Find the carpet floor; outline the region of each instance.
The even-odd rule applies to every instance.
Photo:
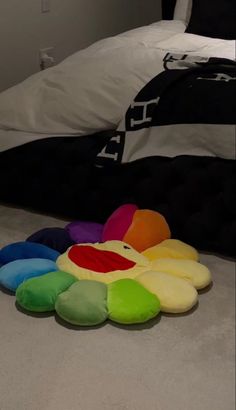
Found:
[[[203,254],[200,260],[212,270],[214,284],[210,290],[201,294],[199,306],[189,314],[176,316],[164,314],[147,324],[128,327],[115,325],[109,322],[98,328],[81,329],[62,325],[54,315],[35,317],[19,312],[15,305],[15,298],[0,290],[0,410],[179,410],[235,410],[235,262],[215,256]],[[66,221],[12,207],[0,206],[0,247],[13,242],[23,240],[30,234],[44,227],[64,226]]]

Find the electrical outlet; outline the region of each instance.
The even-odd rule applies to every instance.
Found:
[[[51,67],[54,65],[55,65],[55,57],[54,53],[55,51],[54,47],[47,47],[49,48],[44,48],[39,50],[39,63],[41,70]]]
[[[51,0],[41,0],[41,12],[43,13],[50,12],[51,8]]]

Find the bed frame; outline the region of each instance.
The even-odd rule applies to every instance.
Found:
[[[165,20],[171,20],[173,19],[175,4],[176,4],[176,0],[162,0],[162,19]]]

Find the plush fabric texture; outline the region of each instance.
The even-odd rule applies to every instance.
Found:
[[[122,206],[115,210],[105,223],[102,236],[102,241],[105,242],[111,240],[118,240],[122,241],[124,237],[132,222],[135,213],[138,209],[137,205],[131,204],[122,205]]]
[[[0,270],[0,284],[12,291],[16,291],[16,300],[21,307],[30,312],[49,312],[55,310],[62,319],[70,324],[82,326],[93,326],[103,323],[108,317],[115,322],[123,324],[129,324],[146,322],[156,316],[161,311],[172,313],[180,313],[187,312],[197,303],[198,297],[196,289],[206,288],[211,282],[211,273],[207,268],[196,261],[198,255],[196,251],[184,243],[174,240],[167,240],[163,249],[177,250],[189,255],[193,259],[153,259],[149,259],[122,241],[109,241],[104,243],[88,244],[77,244],[69,248],[66,253],[59,256],[56,263],[50,260],[36,258],[13,261],[3,266]]]
[[[236,5],[235,0],[193,0],[193,5],[192,12],[189,24],[186,31],[190,33],[208,37],[218,38],[232,40],[236,39]]]
[[[44,245],[34,243],[26,242],[19,242],[8,245],[0,250],[0,261],[3,265],[16,260],[32,258],[40,258],[49,259],[53,261],[57,261],[56,260],[60,254],[56,251]]]
[[[105,243],[96,244],[74,245],[73,249],[73,253],[81,255],[73,260],[70,257],[70,249],[58,258],[57,265],[60,270],[70,273],[79,279],[101,281],[99,282],[109,283],[122,278],[134,278],[138,275],[147,270],[150,265],[149,260],[144,256],[125,243],[120,241],[109,241]],[[86,261],[86,257],[82,254],[89,256],[90,251],[92,255],[96,255],[96,259],[98,263],[98,267],[96,267],[96,263],[94,263],[93,257]],[[124,262],[128,269],[123,270],[122,266]],[[87,267],[82,266],[87,262]],[[98,270],[103,270],[104,274]],[[110,256],[114,259],[111,261]],[[79,259],[82,261],[81,266]],[[92,267],[93,270],[89,269]]]
[[[189,260],[199,261],[200,257],[199,252],[193,247],[179,240],[175,239],[169,239],[171,240],[166,240],[162,241],[159,245],[159,247],[163,247],[168,248],[174,252],[181,254],[186,258],[184,259],[191,259]]]
[[[69,288],[69,290],[61,294],[56,301],[56,311],[59,316],[66,321],[74,325],[87,326],[94,326],[102,323],[108,318],[107,303],[107,287],[104,283],[83,280],[76,283]]]
[[[17,260],[9,263],[3,266],[0,270],[0,284],[7,289],[15,292],[19,285],[28,279],[46,274],[50,272],[58,270],[57,266],[54,262],[50,260],[37,258],[32,258],[34,259]]]
[[[120,241],[111,241],[99,244],[79,245],[74,246],[58,258],[57,263],[60,269],[70,273],[79,279],[95,280],[106,283],[114,282],[115,280],[128,278],[133,279],[145,272],[150,271],[164,272],[190,281],[198,290],[208,286],[212,282],[211,274],[207,268],[198,262],[199,258],[198,252],[190,246],[180,241],[171,239],[163,242],[165,246],[158,245],[140,254],[131,247]]]
[[[188,311],[194,306],[195,306],[198,300],[198,294],[196,290],[193,285],[184,279],[175,276],[167,273],[149,271],[143,274],[136,278],[136,280],[151,292],[157,295],[160,301],[161,307],[161,311],[169,313],[183,313]]]
[[[35,243],[37,243],[45,245],[55,250],[60,253],[64,253],[67,249],[75,243],[75,241],[71,238],[69,234],[65,229],[56,227],[57,228],[46,228],[39,231],[33,234],[29,237],[28,236],[27,241]]]
[[[167,222],[163,216],[159,213],[154,211],[148,210],[137,210],[134,215],[132,223],[125,235],[123,241],[129,244],[134,247],[137,251],[141,252],[148,248],[157,244],[161,242],[166,239],[170,239],[171,235],[170,229]]]
[[[144,251],[142,254],[150,260],[154,260],[162,258],[187,259],[193,260],[195,261],[199,261],[199,254],[196,249],[191,246],[180,241],[175,239],[171,239],[169,240],[165,240],[159,244]]]
[[[114,252],[105,250],[99,250],[93,247],[89,246],[85,246],[81,247],[77,246],[74,246],[69,250],[68,255],[69,259],[79,267],[89,270],[95,271],[103,274],[114,271],[118,270],[122,270],[122,271],[130,269],[135,266],[135,262],[131,261],[128,259]]]
[[[210,271],[207,267],[195,261],[191,260],[179,259],[168,258],[164,259],[159,259],[153,262],[152,269],[158,272],[162,272],[167,273],[186,280],[191,282],[193,286],[197,289],[201,289],[205,288],[210,284],[212,280]]]
[[[108,306],[109,318],[114,321],[123,324],[143,323],[155,317],[160,311],[160,302],[158,298],[147,290],[136,281],[129,279],[122,279],[108,285]]]
[[[73,284],[78,280],[71,275],[67,273],[59,271],[55,271],[36,278],[29,279],[24,282],[17,288],[16,295],[16,299],[19,305],[25,309],[32,312],[49,312],[55,310],[55,303],[59,295],[64,292]]]
[[[102,239],[103,241],[112,240],[118,240],[123,241],[130,245],[139,252],[141,252],[171,237],[171,232],[166,220],[160,213],[149,210],[139,210],[137,206],[132,204],[128,204],[120,207],[109,217],[104,227]]]
[[[101,242],[103,227],[103,225],[101,224],[96,223],[87,221],[76,221],[69,224],[65,227],[70,237],[74,242],[75,243],[92,243]]]

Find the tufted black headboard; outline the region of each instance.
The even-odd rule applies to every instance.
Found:
[[[176,0],[162,0],[162,19],[165,20],[171,20],[173,19],[175,4],[176,4]]]

